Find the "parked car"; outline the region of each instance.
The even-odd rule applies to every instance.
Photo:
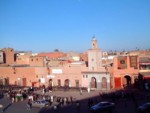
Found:
[[[106,101],[104,101],[97,103],[97,104],[92,106],[90,109],[91,112],[94,113],[103,112],[104,111],[113,112],[115,107],[115,103],[110,102]]]
[[[49,102],[45,100],[36,100],[38,101],[33,101],[32,103],[32,107],[41,107],[39,108],[45,107],[49,105]]]
[[[145,103],[141,105],[137,108],[137,112],[140,113],[150,113],[150,103]]]

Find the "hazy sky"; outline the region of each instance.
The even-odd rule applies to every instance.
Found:
[[[99,46],[103,51],[114,50],[131,50],[136,48],[143,49],[150,49],[150,0],[0,0],[0,48],[8,47],[12,47],[16,50],[21,50],[37,52],[44,52],[53,51],[54,49],[58,49],[63,52],[72,51],[83,52],[91,48],[91,41],[93,34],[97,38]]]

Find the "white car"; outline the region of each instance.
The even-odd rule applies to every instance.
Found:
[[[144,104],[138,107],[137,109],[138,113],[150,113],[150,103],[144,103]]]
[[[36,100],[38,101],[33,101],[32,103],[32,107],[41,107],[39,108],[45,107],[49,105],[49,102],[45,100]]]
[[[91,112],[96,113],[104,111],[111,111],[112,112],[113,111],[115,107],[115,103],[110,102],[106,101],[101,101],[103,102],[100,102],[95,105],[94,105],[90,108]]]

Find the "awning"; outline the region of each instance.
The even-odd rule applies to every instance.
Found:
[[[150,63],[140,63],[140,65],[150,65]]]
[[[144,76],[142,77],[150,77],[150,72],[142,72],[140,74]]]

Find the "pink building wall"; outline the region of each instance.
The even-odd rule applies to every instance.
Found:
[[[51,70],[55,69],[59,69],[62,70],[62,73],[59,74],[53,73],[50,74],[55,76],[55,78],[53,78],[54,85],[57,86],[58,84],[58,79],[62,80],[61,81],[61,86],[64,86],[66,78],[67,80],[68,78],[70,82],[70,86],[73,87],[77,86],[76,85],[75,79],[76,80],[80,81],[79,82],[79,85],[82,86],[82,78],[81,74],[82,68],[83,68],[87,65],[80,65],[76,64],[78,65],[74,64],[76,65],[68,64],[62,67],[52,67]]]
[[[36,82],[38,83],[34,85],[36,86],[39,86],[38,81],[39,81],[39,77],[42,75],[45,75],[46,77],[47,73],[47,68],[43,67],[0,67],[0,77],[4,79],[5,78],[9,78],[9,84],[12,85],[28,86],[32,86],[33,81],[34,82]],[[23,78],[25,79],[24,84],[23,82]],[[20,84],[17,83],[20,82]]]

